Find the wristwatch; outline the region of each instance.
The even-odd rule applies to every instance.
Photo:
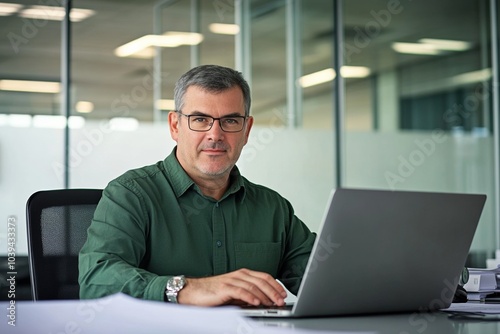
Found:
[[[179,275],[181,276],[174,276],[170,278],[167,282],[165,290],[165,292],[168,302],[174,303],[178,303],[177,297],[180,290],[183,289],[186,283],[185,276],[183,275]]]

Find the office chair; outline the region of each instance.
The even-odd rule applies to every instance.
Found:
[[[78,254],[87,237],[87,230],[90,225],[95,209],[102,195],[102,189],[63,189],[39,191],[31,195],[27,202],[27,220],[29,260],[32,296],[33,300],[72,299],[79,299],[78,270]]]

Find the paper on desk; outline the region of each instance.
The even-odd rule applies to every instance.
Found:
[[[95,300],[49,301],[39,301],[35,303],[28,301],[20,301],[16,303],[15,316],[15,327],[8,324],[6,317],[0,321],[0,333],[120,333],[174,333],[178,334],[189,333],[211,333],[215,334],[244,333],[261,334],[284,333],[291,331],[296,334],[319,333],[311,330],[300,330],[296,328],[282,328],[268,327],[241,316],[236,307],[222,307],[206,308],[171,304],[137,299],[123,294],[119,294]],[[0,302],[0,308],[4,310],[9,306],[9,302]]]
[[[447,312],[470,312],[484,314],[500,314],[500,304],[473,303],[452,303],[449,308],[441,310]]]

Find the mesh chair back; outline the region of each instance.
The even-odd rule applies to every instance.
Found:
[[[33,300],[70,299],[79,299],[78,272],[78,254],[87,237],[87,230],[90,225],[96,206],[102,195],[102,189],[61,189],[35,192],[27,201],[27,219],[31,285]]]

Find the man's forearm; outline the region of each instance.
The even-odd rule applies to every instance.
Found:
[[[125,293],[134,297],[151,300],[163,300],[165,287],[169,276],[159,276],[143,269],[137,268],[117,259],[98,260],[96,254],[81,254],[79,269],[80,273],[79,279],[80,289],[80,298],[84,299],[97,298],[116,293],[121,292]]]

